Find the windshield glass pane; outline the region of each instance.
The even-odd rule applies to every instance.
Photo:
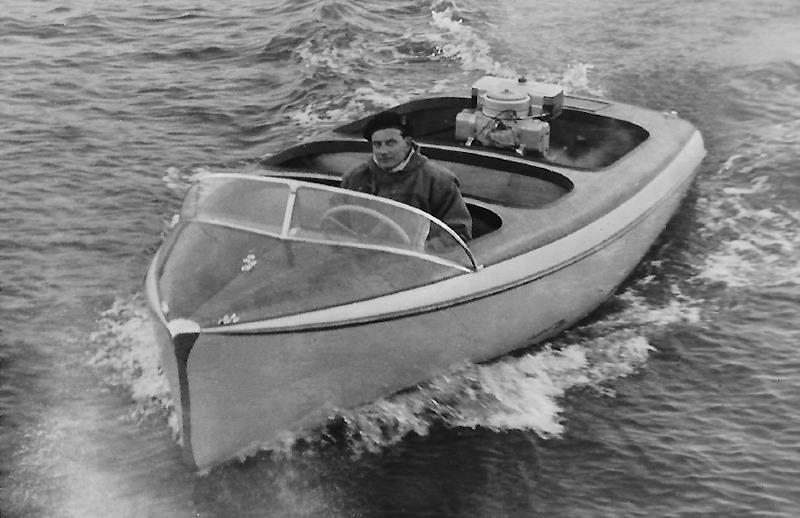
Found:
[[[360,197],[346,193],[337,193],[304,186],[298,189],[290,230],[294,236],[347,242],[362,243],[390,246],[419,251],[423,251],[423,245],[429,230],[429,220],[400,206],[386,204],[383,200]]]
[[[290,190],[286,183],[264,181],[237,176],[213,176],[202,180],[193,187],[187,195],[181,211],[181,220],[197,218],[211,219],[224,223],[237,225],[277,234],[281,232]]]
[[[395,248],[439,257],[469,268],[472,264],[464,249],[448,231],[423,213],[401,204],[397,204],[385,199],[365,196],[340,190],[333,191],[322,187],[302,185],[298,189],[289,232],[292,237]]]
[[[469,269],[474,268],[471,256],[448,230],[423,212],[393,201],[331,187],[292,180],[231,174],[220,174],[203,178],[187,194],[181,212],[181,220],[188,221],[195,219],[268,234],[285,239],[311,241],[424,255]],[[291,215],[288,227],[284,228],[288,208]]]

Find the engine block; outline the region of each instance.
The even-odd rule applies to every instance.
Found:
[[[549,148],[550,126],[546,118],[552,119],[560,113],[563,103],[563,89],[554,85],[546,85],[486,76],[473,85],[473,97],[476,105],[476,109],[464,109],[457,115],[455,133],[456,139],[465,141],[467,145],[477,142],[484,146],[503,149],[513,149],[522,154],[532,154],[545,155]]]
[[[468,109],[458,114],[456,120],[456,138],[470,144],[475,141],[487,147],[513,149],[522,154],[534,154],[544,155],[549,148],[550,125],[546,122],[530,117],[520,119],[491,117],[480,111]]]

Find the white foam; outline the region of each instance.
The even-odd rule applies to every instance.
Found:
[[[337,77],[361,77],[366,84],[345,92],[336,99],[324,98],[307,100],[300,109],[289,112],[286,116],[290,121],[302,129],[309,128],[309,132],[300,134],[298,138],[302,140],[311,133],[320,131],[321,126],[357,119],[377,110],[386,108],[410,99],[412,92],[403,94],[389,93],[396,89],[392,81],[365,76],[363,70],[370,59],[377,59],[369,53],[375,53],[374,44],[363,40],[361,36],[357,36],[346,46],[334,46],[325,41],[312,40],[302,43],[295,51],[311,75],[333,74]],[[383,65],[404,60],[395,46],[387,45],[380,48],[380,57]]]
[[[614,397],[611,381],[637,373],[655,350],[647,337],[677,323],[696,322],[700,319],[699,308],[673,287],[673,297],[665,306],[653,307],[633,288],[614,298],[616,304],[624,306],[622,310],[585,326],[572,329],[535,351],[519,356],[504,357],[492,363],[479,365],[469,364],[451,373],[426,382],[414,390],[379,400],[354,410],[340,413],[346,424],[345,436],[348,444],[355,454],[365,451],[376,451],[401,441],[407,434],[428,435],[432,426],[483,428],[499,431],[522,430],[531,432],[543,438],[559,437],[564,432],[563,399],[569,390],[579,387],[587,388],[607,397]]]
[[[651,327],[660,328],[681,323],[697,323],[701,321],[700,313],[702,302],[683,294],[679,286],[674,284],[669,286],[671,297],[664,306],[655,306],[650,303],[637,290],[650,283],[654,277],[646,276],[640,280],[630,289],[616,296],[615,300],[623,302],[626,307],[621,317],[597,322],[594,327],[611,326],[617,326],[621,325],[626,328],[646,328]],[[661,261],[652,261],[650,264],[660,268]]]
[[[559,78],[554,78],[556,83],[563,87],[565,92],[569,94],[582,95],[586,95],[598,97],[603,97],[604,95],[602,88],[592,83],[589,78],[590,71],[594,68],[594,65],[580,62],[569,64],[564,72],[558,72],[562,76]]]
[[[204,177],[214,172],[203,167],[195,167],[188,171],[182,170],[176,167],[170,167],[166,170],[162,180],[167,188],[176,193],[182,195],[195,183]]]
[[[401,45],[383,45],[378,53],[373,49],[374,45],[357,39],[346,46],[325,46],[325,42],[306,41],[295,51],[311,74],[334,74],[338,77],[360,77],[366,84],[345,92],[335,100],[329,98],[307,99],[302,107],[286,114],[286,118],[299,128],[298,140],[304,140],[327,126],[357,119],[418,97],[426,97],[440,93],[460,93],[465,96],[469,95],[469,84],[464,84],[465,78],[449,76],[431,83],[398,89],[397,82],[369,76],[363,72],[364,64],[379,58],[382,66],[394,63],[402,64],[409,58],[397,50]],[[583,63],[573,63],[558,71],[540,71],[534,75],[523,74],[512,65],[494,58],[492,45],[479,30],[464,23],[455,5],[442,6],[434,5],[431,10],[430,31],[416,32],[408,29],[401,39],[410,42],[428,41],[434,49],[430,58],[457,62],[465,73],[477,71],[502,77],[525,77],[531,80],[560,84],[568,93],[580,93],[590,95],[601,95],[601,91],[590,84],[589,75],[592,65]]]
[[[720,282],[732,287],[764,286],[797,281],[800,276],[800,266],[797,261],[799,240],[797,229],[800,225],[800,212],[792,208],[783,206],[776,195],[773,177],[760,172],[769,168],[773,155],[757,148],[751,154],[736,154],[728,158],[704,188],[712,193],[698,199],[697,205],[700,210],[701,236],[709,246],[709,253],[703,260],[697,278],[707,282]],[[714,189],[722,194],[716,195]]]
[[[487,364],[466,364],[450,373],[426,382],[417,388],[340,414],[346,423],[346,440],[354,454],[377,450],[397,443],[410,433],[425,436],[433,426],[484,428],[498,431],[525,430],[544,438],[558,437],[564,432],[562,399],[571,388],[586,387],[608,397],[614,397],[608,382],[635,373],[647,360],[653,349],[648,339],[650,334],[677,322],[696,321],[699,315],[674,288],[675,298],[664,307],[651,307],[633,288],[614,298],[615,304],[623,306],[622,310],[587,325],[570,330],[537,350],[520,356],[506,357]],[[129,416],[135,420],[156,416],[166,417],[176,436],[179,429],[167,381],[161,369],[159,354],[145,305],[140,295],[119,299],[99,317],[97,330],[90,337],[97,351],[89,361],[108,385],[128,390],[135,403]],[[291,455],[292,444],[300,437],[315,443],[323,438],[318,435],[298,435],[262,447]]]
[[[335,104],[327,100],[322,100],[308,103],[300,110],[289,113],[288,117],[298,126],[310,128],[318,132],[321,124],[332,124],[359,118],[373,112],[377,109],[383,109],[405,101],[411,97],[408,93],[403,97],[385,93],[380,90],[389,89],[373,82],[370,86],[357,88]]]
[[[455,7],[451,6],[441,11],[432,11],[431,25],[439,31],[428,36],[437,47],[437,56],[458,62],[464,71],[479,71],[496,76],[514,78],[525,77],[529,80],[559,84],[567,93],[602,96],[604,91],[590,83],[589,74],[594,65],[579,62],[567,64],[566,69],[552,70],[539,70],[532,74],[521,71],[518,67],[493,57],[493,48],[491,42],[485,38],[480,30],[466,25],[459,16]]]
[[[35,425],[31,423],[25,431],[26,444],[19,452],[21,461],[17,466],[13,482],[8,488],[8,495],[19,493],[11,498],[16,501],[29,500],[31,487],[40,492],[47,490],[54,498],[41,500],[43,516],[74,516],[89,517],[112,516],[128,503],[119,498],[121,482],[115,470],[97,462],[92,454],[97,449],[95,429],[92,424],[92,416],[86,421],[90,407],[81,406],[78,410],[72,405],[51,406],[46,413]]]
[[[343,412],[348,426],[348,442],[354,453],[377,450],[396,443],[411,432],[424,436],[436,424],[450,427],[483,428],[499,431],[521,430],[530,431],[543,438],[559,437],[564,431],[561,401],[568,390],[580,386],[590,387],[608,395],[614,395],[604,384],[613,379],[629,375],[645,362],[652,348],[644,336],[628,332],[615,332],[608,336],[577,344],[566,345],[557,349],[549,346],[537,352],[517,357],[507,357],[491,364],[470,365],[459,371],[434,379],[416,390],[380,400],[351,412]]]
[[[131,413],[132,418],[141,419],[151,415],[157,415],[167,417],[174,431],[178,430],[177,421],[172,411],[173,404],[167,379],[162,370],[156,339],[148,312],[139,294],[129,298],[116,300],[110,308],[101,314],[97,324],[97,330],[90,335],[90,340],[97,350],[88,362],[101,376],[108,385],[124,388],[129,392],[135,403]]]
[[[484,39],[478,31],[464,23],[457,15],[452,6],[440,11],[432,11],[431,25],[441,32],[437,35],[433,35],[434,42],[437,46],[437,53],[445,58],[458,61],[463,69],[469,71],[476,70],[503,77],[518,77],[518,72],[511,67],[496,60],[492,56],[492,49],[490,43]]]

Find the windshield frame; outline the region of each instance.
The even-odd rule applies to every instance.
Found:
[[[212,173],[199,178],[187,194],[180,215],[179,221],[193,221],[210,224],[272,237],[283,240],[351,247],[392,253],[414,257],[467,272],[474,272],[483,268],[477,261],[473,253],[461,237],[444,222],[420,209],[391,199],[327,185],[290,178],[256,175],[241,173]],[[468,258],[470,266],[468,267],[451,260],[430,253],[375,243],[348,241],[311,237],[304,235],[294,235],[292,231],[292,220],[296,207],[297,195],[299,188],[304,188],[366,199],[383,204],[397,207],[422,217],[444,229],[462,249]],[[213,216],[203,215],[202,211],[195,209],[196,213],[188,218],[184,217],[185,206],[192,190],[196,189],[205,182],[220,178],[238,179],[283,185],[289,188],[280,232],[274,232],[263,228]]]

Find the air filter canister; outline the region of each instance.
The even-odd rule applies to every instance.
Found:
[[[518,90],[516,91],[506,88],[502,90],[488,91],[479,96],[479,104],[484,115],[494,118],[521,118],[529,116],[532,99],[530,95]]]

